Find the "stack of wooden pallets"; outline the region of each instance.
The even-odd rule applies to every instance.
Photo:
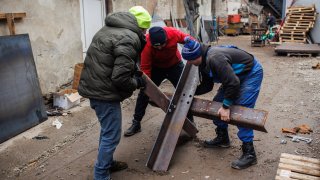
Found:
[[[282,153],[281,155],[279,164],[276,177],[274,178],[277,180],[287,180],[291,179],[300,180],[319,180],[320,178],[320,160],[318,159],[301,156],[293,155],[285,153]]]
[[[317,15],[315,10],[315,6],[311,6],[313,7],[294,7],[288,8],[288,11],[286,19],[284,24],[281,28],[280,35],[280,42],[296,42],[305,43],[307,39],[307,34],[311,28],[313,28],[316,18]]]

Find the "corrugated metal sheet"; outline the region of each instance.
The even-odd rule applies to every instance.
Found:
[[[0,36],[0,100],[0,143],[34,126],[43,121],[47,118],[39,84],[38,78],[30,42],[29,37],[26,33],[22,35],[8,36]]]

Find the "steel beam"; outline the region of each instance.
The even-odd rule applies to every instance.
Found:
[[[144,88],[144,92],[149,98],[152,103],[160,108],[165,112],[167,112],[170,104],[170,100],[152,81],[149,77],[144,74],[142,76],[146,83],[146,87]],[[196,135],[198,132],[198,131],[194,124],[187,118],[186,119],[184,123],[183,128],[191,137],[196,137]],[[172,93],[171,95],[170,99],[172,97]]]
[[[268,133],[264,126],[267,118],[268,113],[267,111],[249,108],[244,107],[235,105],[230,107],[230,122],[226,122],[229,124],[245,127],[254,129],[255,130],[264,132]],[[208,100],[204,100],[199,98],[194,98],[192,102],[191,106],[189,110],[190,111],[192,115],[212,120],[212,118],[217,117],[219,117],[218,111],[219,109],[222,105],[222,103]],[[169,93],[163,93],[169,97],[169,98],[173,95]]]
[[[182,129],[194,95],[199,79],[198,72],[198,68],[188,63],[185,67],[180,79],[174,95],[171,101],[166,115],[158,136],[148,160],[147,166],[155,171],[167,171],[168,167],[174,151],[180,134]]]

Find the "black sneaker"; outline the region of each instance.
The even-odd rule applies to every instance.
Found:
[[[246,142],[248,143],[243,143],[242,148],[243,153],[241,157],[237,160],[233,162],[232,161],[231,167],[235,169],[244,169],[256,164],[257,164],[257,160],[256,155],[253,144],[253,142]]]
[[[216,128],[215,132],[216,130],[217,137],[212,140],[208,140],[204,141],[204,147],[211,148],[226,148],[230,147],[230,142],[228,134],[228,130],[227,129],[217,128]]]
[[[128,167],[127,163],[119,161],[113,161],[111,166],[109,170],[111,173],[114,172],[120,171],[128,168]]]
[[[133,118],[132,123],[131,127],[130,127],[125,131],[124,136],[128,137],[133,135],[139,132],[141,132],[141,126],[140,121],[138,121],[134,119]]]

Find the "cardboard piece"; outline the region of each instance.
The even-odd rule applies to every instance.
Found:
[[[81,97],[77,91],[78,90],[71,89],[67,89],[53,94],[53,105],[61,108],[66,110],[70,108],[80,104],[80,101]]]

